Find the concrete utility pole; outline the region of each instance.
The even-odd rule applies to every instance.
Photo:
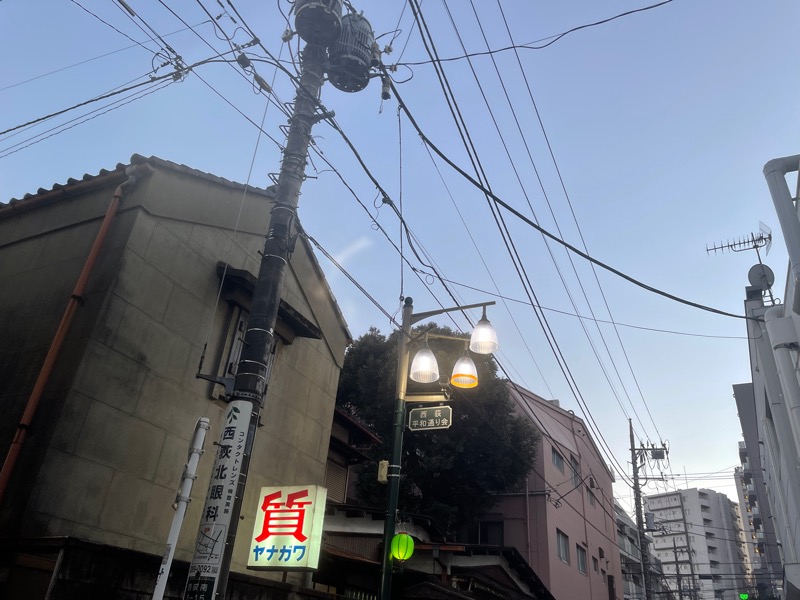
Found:
[[[304,177],[312,126],[320,118],[315,114],[323,80],[323,62],[326,56],[325,46],[308,43],[302,54],[302,69],[279,176],[275,201],[265,242],[260,269],[254,289],[251,309],[233,389],[226,411],[208,493],[202,515],[184,600],[219,600],[225,597],[234,544],[257,427],[270,376],[266,360],[275,343],[275,328],[285,271],[293,248],[292,229]]]
[[[646,446],[642,444],[638,449],[635,445],[632,419],[629,418],[629,427],[634,485],[634,495],[636,507],[636,517],[640,540],[640,549],[642,557],[642,567],[645,590],[645,600],[651,600],[652,592],[651,582],[652,570],[650,565],[649,542],[646,536],[647,529],[643,518],[643,510],[639,471],[639,461],[647,457],[655,461],[664,460],[668,453],[666,445],[662,442],[661,446],[656,446],[649,442]],[[650,531],[656,530],[651,528]]]
[[[679,492],[681,512],[686,537],[687,551],[691,575],[691,596],[692,600],[697,598],[698,587],[695,573],[694,560],[691,544],[689,528],[689,524],[686,519],[686,514],[684,506],[683,495]]]
[[[681,576],[680,568],[678,558],[677,546],[675,538],[673,536],[673,550],[676,568],[677,583],[679,598],[679,600],[683,600],[683,594]]]
[[[641,489],[639,482],[638,455],[637,449],[635,445],[633,428],[631,419],[629,419],[629,428],[634,486],[634,499],[636,511],[636,518],[639,535],[639,545],[641,556],[641,561],[645,596],[645,600],[651,600],[650,568],[649,559],[649,546],[645,531],[645,527],[643,517]]]

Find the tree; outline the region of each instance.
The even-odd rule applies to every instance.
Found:
[[[492,356],[473,355],[479,377],[479,387],[467,390],[454,388],[450,404],[453,408],[453,423],[450,429],[418,432],[405,431],[399,505],[401,513],[415,513],[429,516],[449,533],[474,523],[477,517],[493,505],[491,494],[512,491],[519,487],[532,467],[537,434],[530,422],[515,415],[506,384],[497,374],[497,367]],[[386,487],[377,482],[377,461],[389,458],[394,413],[398,331],[387,337],[373,327],[347,350],[337,393],[337,405],[370,427],[384,442],[370,452],[372,461],[361,465],[357,487],[360,501],[368,505],[383,506],[386,502]],[[430,345],[437,357],[441,373],[448,373],[464,348],[459,342],[430,339]],[[409,392],[436,389],[435,383],[425,386],[409,381]],[[430,331],[450,336],[457,335],[447,328],[426,326]]]

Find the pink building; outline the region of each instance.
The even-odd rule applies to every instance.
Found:
[[[516,493],[498,495],[496,505],[491,512],[482,516],[478,531],[479,543],[516,547],[557,600],[622,600],[623,590],[612,487],[613,476],[580,418],[559,406],[558,401],[548,401],[514,384],[508,384],[519,414],[529,417],[540,433],[534,468],[528,478],[526,488]]]

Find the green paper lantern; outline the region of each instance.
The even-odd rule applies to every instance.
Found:
[[[412,555],[414,550],[414,542],[412,537],[408,533],[402,532],[397,534],[392,538],[391,545],[391,554],[393,558],[402,561],[409,559]]]

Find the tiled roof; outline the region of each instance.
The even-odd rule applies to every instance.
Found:
[[[69,187],[82,182],[88,182],[102,177],[104,178],[114,173],[124,174],[126,165],[118,163],[115,169],[111,171],[103,169],[96,175],[92,175],[87,173],[79,180],[74,178],[69,178],[65,184],[54,183],[51,188],[40,188],[34,193],[27,193],[21,199],[13,198],[7,203],[0,202],[0,208],[22,202],[49,192],[63,190]]]
[[[5,204],[0,200],[0,209],[18,204],[48,193],[61,191],[68,192],[69,188],[78,184],[106,180],[116,175],[123,177],[128,166],[133,165],[149,164],[154,167],[166,168],[236,189],[244,189],[245,185],[180,164],[153,156],[147,157],[137,154],[132,154],[129,165],[118,163],[113,170],[101,169],[99,173],[95,175],[85,173],[81,179],[69,178],[65,184],[54,183],[51,188],[40,188],[34,193],[25,194],[21,199],[13,198]],[[267,190],[255,187],[247,187],[250,192],[266,194]]]
[[[54,202],[98,185],[118,185],[127,179],[126,171],[127,167],[147,164],[155,168],[168,169],[233,189],[244,190],[246,186],[249,193],[274,196],[273,190],[249,186],[177,163],[153,156],[147,157],[137,154],[132,154],[129,165],[118,163],[113,170],[101,169],[97,175],[86,174],[80,179],[69,178],[65,184],[54,183],[50,189],[40,188],[34,193],[27,193],[22,199],[13,198],[7,203],[0,202],[0,218],[11,218],[16,214],[23,212],[40,204]],[[312,263],[328,293],[345,331],[349,343],[352,343],[352,337],[343,314],[336,300],[310,243],[303,238],[308,248]]]

